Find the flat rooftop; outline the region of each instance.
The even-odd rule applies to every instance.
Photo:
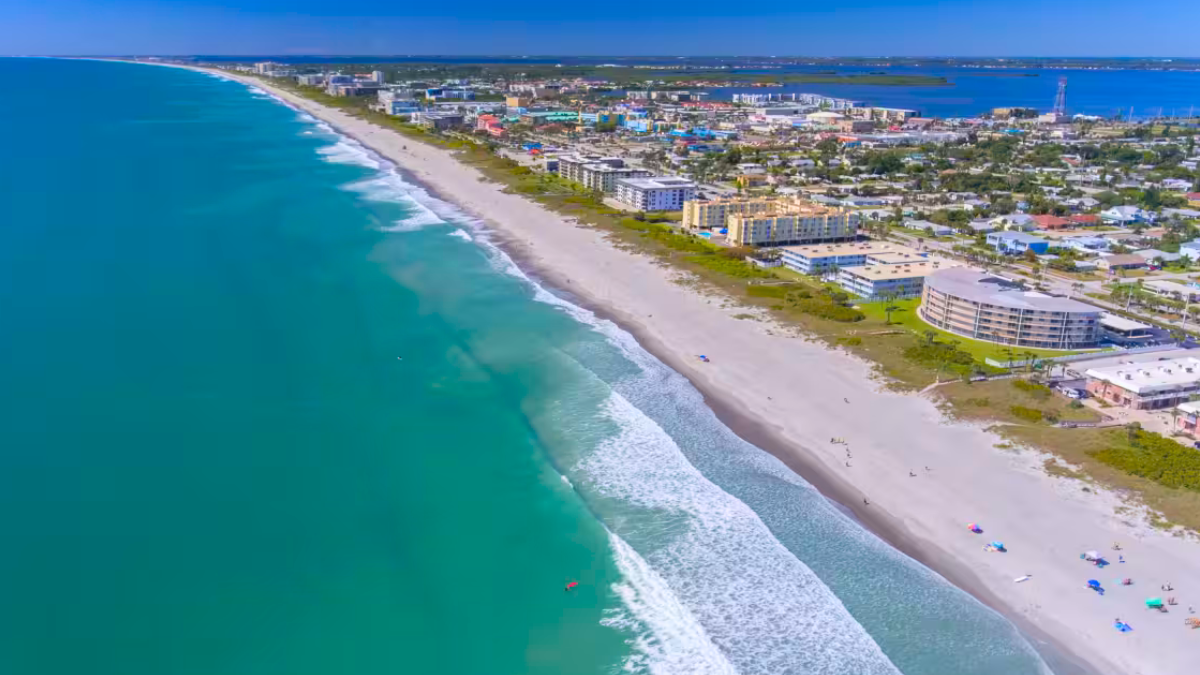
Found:
[[[925,260],[918,262],[911,262],[900,264],[888,264],[857,266],[842,268],[841,272],[864,279],[874,281],[924,277],[940,269],[945,269],[945,265],[939,261],[931,261]]]
[[[618,180],[618,183],[634,187],[638,189],[674,189],[690,187],[695,187],[696,183],[689,179],[674,177],[645,177],[641,178],[627,178]]]
[[[859,255],[908,254],[921,257],[920,253],[913,249],[896,244],[874,241],[856,242],[816,245],[790,246],[781,247],[783,251],[811,259]]]
[[[1142,395],[1166,391],[1200,382],[1200,359],[1189,356],[1175,359],[1134,364],[1125,364],[1112,367],[1087,369],[1086,377],[1108,382],[1123,389]]]
[[[869,255],[868,264],[899,264],[922,261],[926,259],[919,252],[912,250],[904,250],[902,251],[890,251]]]
[[[973,302],[1020,310],[1100,314],[1101,310],[1097,307],[1074,300],[1023,289],[1020,284],[1008,279],[979,272],[969,268],[958,267],[939,270],[925,281],[927,286],[942,293]]]
[[[1152,328],[1150,325],[1129,319],[1122,316],[1105,312],[1101,318],[1101,326],[1122,332],[1143,329],[1148,330]]]

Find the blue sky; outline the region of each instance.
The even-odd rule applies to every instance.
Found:
[[[424,3],[399,0],[156,0],[0,0],[0,54],[355,54],[370,54],[787,55],[991,55],[1200,56],[1200,45],[1191,34],[1200,23],[1200,3],[1169,0],[1148,6],[1110,0],[1011,0],[1007,2],[908,0],[761,0],[757,2],[697,0],[687,3],[606,2],[503,3],[479,0]]]

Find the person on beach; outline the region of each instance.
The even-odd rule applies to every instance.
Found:
[[[868,499],[866,498],[863,499],[864,505],[869,505],[870,503]]]
[[[909,474],[910,477],[915,477],[916,475],[914,472],[910,471]]]

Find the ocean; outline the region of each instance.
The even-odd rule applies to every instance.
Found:
[[[0,468],[0,672],[12,675],[492,674],[1013,675],[1049,672],[1030,644],[1007,620],[870,534],[774,458],[736,436],[706,407],[698,391],[619,328],[520,270],[477,222],[338,131],[247,86],[208,75],[164,67],[88,61],[0,59],[0,79],[22,83],[21,95],[0,98],[0,122],[9,134],[0,161]]]

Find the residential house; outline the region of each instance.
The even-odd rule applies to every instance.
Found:
[[[1032,217],[1026,214],[1016,213],[1018,214],[1010,214],[993,218],[992,221],[999,229],[1027,232],[1036,229],[1036,224]]]
[[[1071,227],[1073,224],[1069,219],[1052,215],[1047,214],[1043,215],[1035,215],[1032,217],[1037,228],[1041,230],[1056,230]]]
[[[1073,226],[1084,227],[1091,227],[1099,225],[1100,219],[1098,215],[1094,214],[1076,214],[1067,216],[1067,220],[1071,222]]]
[[[1131,254],[1114,254],[1103,257],[1097,261],[1097,266],[1099,270],[1107,271],[1110,275],[1119,273],[1121,270],[1140,269],[1144,268],[1148,265],[1145,260],[1139,256]]]
[[[996,230],[998,226],[988,219],[977,219],[969,222],[968,225],[976,234],[984,233],[985,234]]]
[[[1182,258],[1186,258],[1193,262],[1200,261],[1200,240],[1195,240],[1193,241],[1185,242],[1180,245],[1179,253]]]
[[[1155,263],[1159,261],[1166,263],[1177,261],[1182,257],[1180,253],[1172,253],[1156,249],[1150,248],[1148,249],[1135,250],[1133,254],[1143,258],[1149,263]]]
[[[953,229],[948,226],[934,223],[930,221],[920,220],[905,220],[902,225],[908,229],[924,232],[931,232],[935,236],[948,236],[953,234]]]
[[[1023,232],[1003,231],[988,234],[986,240],[988,245],[993,247],[999,252],[1010,255],[1020,255],[1029,249],[1036,254],[1043,254],[1047,252],[1049,245],[1047,240]]]
[[[1147,213],[1138,207],[1129,205],[1121,205],[1112,207],[1104,210],[1099,214],[1102,221],[1108,224],[1119,225],[1129,225],[1140,222],[1144,222],[1150,219]]]
[[[1185,195],[1190,207],[1196,208],[1200,208],[1200,192],[1190,192]]]

